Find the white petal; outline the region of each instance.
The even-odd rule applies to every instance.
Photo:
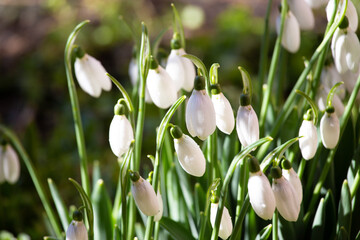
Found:
[[[160,210],[154,217],[154,221],[158,221],[161,220],[163,213],[163,202],[161,194],[160,194],[158,190],[157,195],[157,199],[159,204],[159,208]]]
[[[214,107],[210,98],[207,94],[205,90],[196,91],[198,90],[193,90],[192,94],[190,97],[186,107],[186,125],[189,132],[193,137],[197,136],[199,139],[204,140],[215,131],[216,127],[216,117]]]
[[[170,76],[173,81],[176,91],[179,91],[182,87],[184,83],[185,79],[185,71],[182,58],[178,50],[171,50],[171,51],[167,61],[166,70],[166,71]]]
[[[349,29],[347,32],[345,39],[346,56],[345,57],[347,65],[350,70],[354,72],[357,72],[359,68],[360,56],[360,44],[359,40],[357,36],[354,32]]]
[[[347,10],[345,15],[347,16],[349,23],[349,27],[352,31],[356,32],[358,27],[358,18],[357,11],[352,1],[350,0],[348,0]]]
[[[181,138],[177,139],[174,139],[174,145],[179,161],[180,164],[185,171],[190,174],[197,177],[201,177],[205,172],[206,166],[206,161],[202,151],[201,150],[197,143],[190,137],[184,134],[183,134]]]
[[[85,92],[94,97],[99,97],[101,93],[101,84],[97,81],[92,73],[92,70],[87,55],[84,55],[83,59],[76,58],[74,65],[76,77],[80,86]]]
[[[281,178],[277,179],[273,179],[272,187],[276,202],[276,206],[279,212],[284,219],[288,221],[297,221],[300,210],[300,203],[298,200],[297,194],[291,184],[282,176]]]
[[[259,125],[257,116],[251,105],[247,105],[249,106],[240,106],[237,113],[236,124],[236,128],[239,139],[242,145],[245,147],[253,143],[258,140],[259,140]]]
[[[250,173],[248,184],[248,192],[251,204],[254,210],[257,215],[265,220],[271,219],[275,210],[276,205],[275,204],[275,198],[268,179],[260,170],[259,172],[255,173]]]
[[[331,149],[335,148],[339,140],[340,132],[340,127],[339,120],[336,114],[332,113],[332,114],[325,113],[322,118],[320,124],[320,133],[323,144],[326,148]]]
[[[212,95],[212,103],[213,103],[216,115],[216,124],[219,129],[223,132],[227,134],[230,134],[233,130],[235,123],[235,121],[232,108],[228,100],[223,94],[224,93],[219,93],[221,94]]]
[[[346,59],[347,50],[346,47],[346,35],[344,34],[340,34],[335,43],[335,50],[334,61],[337,69],[339,73],[343,73],[349,70]]]
[[[285,19],[282,40],[282,46],[287,50],[292,53],[293,53],[297,52],[300,46],[300,27],[298,22],[294,15],[293,15],[291,11],[289,11]],[[281,20],[279,15],[277,19],[276,26],[277,33],[279,34],[280,30],[280,26]]]
[[[5,152],[6,146],[0,145],[0,184],[4,182],[5,180],[4,171],[3,164],[3,160],[5,156]]]
[[[157,69],[150,69],[147,78],[146,85],[152,100],[157,107],[165,109],[171,106],[177,99],[177,91],[174,86],[170,76],[163,68],[159,65]]]
[[[313,13],[309,5],[303,0],[289,0],[288,2],[290,10],[294,15],[299,23],[300,29],[305,30],[310,30],[314,28],[315,21]]]
[[[194,81],[196,74],[195,68],[194,65],[191,60],[185,57],[182,57],[182,61],[184,69],[185,76],[183,85],[182,86],[183,89],[189,92],[192,91],[192,90],[194,86]],[[183,48],[179,49],[179,54],[182,56],[186,54],[186,53]]]
[[[302,184],[300,179],[299,178],[297,174],[293,169],[293,168],[288,169],[290,170],[282,169],[282,174],[285,179],[292,185],[294,189],[297,194],[299,203],[301,203],[302,202],[303,194]]]
[[[305,160],[308,160],[314,157],[316,153],[317,149],[318,139],[316,127],[314,125],[313,121],[303,120],[302,124],[299,130],[299,136],[303,136],[303,137],[299,139],[299,145],[301,152],[302,155]]]
[[[100,61],[89,55],[87,55],[89,65],[92,72],[93,76],[100,84],[100,85],[103,90],[107,91],[111,90],[111,85],[112,87],[111,80],[107,77],[105,68],[103,66]]]
[[[70,224],[67,230],[66,235],[66,240],[88,240],[88,235],[87,230],[83,222],[83,221],[78,222],[78,221],[73,220]]]
[[[224,205],[224,207],[220,223],[219,232],[219,237],[223,239],[226,239],[231,235],[233,227],[230,214],[229,214],[228,210]],[[212,227],[213,227],[215,223],[218,206],[218,203],[211,203],[210,216],[210,220]]]
[[[305,1],[311,8],[315,9],[319,8],[327,3],[327,0],[305,0]]]
[[[114,154],[119,157],[126,152],[129,148],[131,142],[134,138],[133,130],[131,125],[128,119],[123,115],[114,115],[114,116],[110,125],[109,132],[109,140],[110,146]]]
[[[138,77],[138,69],[136,59],[132,58],[129,64],[129,67],[128,72],[132,85],[135,86],[137,85]]]
[[[131,189],[135,202],[137,206],[145,215],[150,216],[154,216],[160,212],[160,208],[158,200],[155,192],[153,188],[148,181],[144,180],[141,176],[138,181],[132,183]]]
[[[15,151],[10,145],[6,145],[6,148],[4,153],[3,162],[3,172],[5,180],[12,184],[14,184],[19,179],[20,173],[20,164],[19,159]]]

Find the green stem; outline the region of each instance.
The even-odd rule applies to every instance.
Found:
[[[73,49],[75,40],[78,33],[83,26],[90,21],[86,20],[77,25],[73,31],[68,38],[66,45],[64,54],[65,66],[66,73],[69,93],[71,102],[73,116],[77,143],[80,160],[80,164],[81,178],[82,186],[87,194],[90,195],[90,182],[88,174],[87,159],[86,149],[81,117],[80,112],[80,108],[73,76],[71,60],[72,51]]]
[[[272,221],[273,228],[272,231],[272,239],[274,240],[278,240],[278,212],[279,211],[275,210]]]
[[[5,125],[0,124],[0,132],[6,136],[6,138],[11,144],[24,162],[32,180],[43,205],[52,227],[56,235],[56,237],[62,239],[62,234],[61,229],[53,211],[44,190],[43,186],[39,180],[38,175],[27,153],[21,144],[19,140],[15,134],[11,130],[4,126]]]
[[[207,217],[209,213],[209,209],[207,209],[207,214],[204,214],[204,212],[200,212],[200,229],[199,233],[198,240],[203,240],[206,238],[204,238],[206,226],[207,221]]]
[[[248,193],[245,198],[244,202],[239,215],[235,222],[235,223],[232,234],[230,240],[234,240],[241,239],[241,234],[242,224],[248,209],[250,205],[250,203]]]
[[[265,91],[263,100],[261,106],[260,117],[259,122],[260,136],[264,135],[265,124],[266,116],[267,111],[270,100],[270,95],[272,90],[275,77],[276,71],[278,65],[281,49],[281,43],[286,15],[288,10],[287,0],[282,0],[281,4],[282,6],[281,15],[281,19],[280,32],[277,38],[275,45],[274,51],[271,62],[269,73],[267,86]]]
[[[297,173],[299,178],[302,179],[304,172],[306,164],[306,160],[304,159],[302,159],[298,168],[298,169]]]

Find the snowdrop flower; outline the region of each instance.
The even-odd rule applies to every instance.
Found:
[[[125,106],[120,103],[120,99],[116,105],[115,104],[114,111],[114,116],[111,122],[109,130],[109,141],[112,152],[118,157],[120,157],[125,153],[126,153],[130,146],[130,145],[134,138],[133,130],[130,121],[126,118],[125,113]]]
[[[145,180],[136,172],[134,172],[130,170],[130,177],[132,181],[131,191],[137,206],[140,210],[143,213],[148,216],[154,216],[160,212],[160,205],[156,194],[153,188],[149,182]]]
[[[87,54],[82,50],[78,47],[75,50],[77,56],[74,64],[75,74],[76,77],[80,86],[85,92],[94,97],[99,97],[102,90],[109,91],[111,90],[111,81],[106,75],[106,70],[98,60],[91,56]]]
[[[359,71],[355,73],[351,72],[353,71],[348,71],[343,74],[341,74],[345,87],[348,93],[351,94],[354,88],[359,75],[360,75],[360,71]],[[359,92],[356,99],[359,104],[360,102],[360,92]],[[336,106],[334,103],[335,109],[336,112]],[[360,70],[360,68],[358,69]]]
[[[324,5],[329,1],[327,0],[305,0],[305,1],[311,8],[316,9],[322,7]]]
[[[325,111],[326,108],[327,96],[330,91],[330,88],[320,85],[318,90],[317,92],[316,101],[320,111]],[[344,112],[345,108],[340,98],[337,94],[334,94],[332,102],[335,110],[336,115],[339,117],[341,117]]]
[[[188,131],[192,137],[197,136],[199,139],[204,140],[215,131],[216,127],[216,117],[214,107],[210,98],[207,94],[205,90],[205,82],[204,77],[198,76],[195,79],[195,84],[194,89],[190,97],[186,107],[186,124]]]
[[[147,77],[146,86],[149,92],[151,98],[155,105],[160,108],[165,109],[171,106],[177,99],[177,91],[173,84],[171,78],[167,72],[159,65],[155,59],[151,55],[150,60],[150,69]]]
[[[296,18],[299,24],[301,30],[310,30],[314,28],[315,21],[313,13],[309,5],[303,0],[289,0],[288,2],[289,8]]]
[[[88,240],[88,235],[87,230],[84,223],[83,222],[83,216],[81,212],[77,210],[73,212],[73,219],[68,228],[66,234],[66,240]]]
[[[315,155],[317,150],[318,139],[317,130],[314,124],[313,119],[311,114],[311,110],[309,110],[305,115],[304,113],[303,121],[300,127],[299,132],[299,136],[303,136],[299,139],[299,146],[301,151],[302,157],[306,160],[312,159]]]
[[[227,208],[224,206],[221,218],[219,230],[219,237],[223,239],[227,239],[231,234],[233,229],[232,220],[231,222],[231,217]],[[217,197],[213,196],[211,200],[210,219],[210,220],[212,227],[214,227],[218,208],[218,201],[219,201]]]
[[[303,198],[303,192],[301,180],[299,178],[297,174],[292,167],[291,163],[287,160],[283,160],[282,165],[283,169],[282,170],[282,174],[285,179],[292,185],[294,189],[297,194],[299,203],[301,203]]]
[[[250,174],[248,182],[248,192],[251,204],[256,214],[260,217],[265,220],[271,219],[275,210],[276,205],[275,198],[268,179],[265,175],[261,170],[257,159],[253,157],[248,159],[249,165]]]
[[[348,0],[347,8],[346,11],[345,15],[348,19],[349,23],[349,28],[354,32],[356,32],[358,27],[358,17],[356,9],[352,1],[350,0]],[[335,0],[330,0],[327,5],[326,10],[327,19],[329,22],[331,18],[334,10],[335,8]],[[340,11],[341,13],[341,9],[337,9],[338,14]]]
[[[212,86],[212,90],[211,91],[212,95],[211,98],[214,108],[216,116],[216,124],[219,129],[223,132],[227,134],[230,134],[233,130],[235,125],[235,121],[232,108],[228,100],[223,94],[221,91],[220,86],[221,85],[217,84]]]
[[[197,177],[201,177],[205,173],[206,167],[206,161],[203,153],[197,143],[190,137],[182,133],[181,129],[177,126],[171,127],[171,134],[174,139],[174,147],[178,157],[179,162],[183,169],[189,174]]]
[[[292,53],[294,53],[298,51],[300,46],[300,27],[298,22],[296,18],[291,11],[288,11],[288,12],[285,18],[283,33],[281,41],[282,46],[288,51]],[[276,29],[278,36],[280,32],[281,19],[281,16],[279,15],[276,21]]]
[[[12,184],[16,183],[18,181],[20,174],[20,163],[18,157],[18,156],[12,146],[8,144],[3,144],[5,145],[0,146],[0,183],[6,181]]]
[[[336,68],[340,74],[344,73],[349,70],[354,71],[352,72],[357,72],[359,68],[360,56],[360,43],[358,38],[356,34],[352,29],[348,27],[348,21],[345,16],[343,21],[335,32],[332,39],[331,48]]]
[[[282,175],[281,169],[278,167],[273,167],[271,170],[271,174],[273,178],[272,188],[275,198],[276,202],[276,206],[279,212],[284,219],[288,221],[297,221],[300,210],[300,204],[298,196],[295,190],[291,184]]]
[[[337,116],[334,112],[334,107],[330,106],[326,108],[326,111],[323,116],[320,123],[320,133],[322,141],[323,144],[325,148],[330,149],[331,149],[335,148],[339,140],[340,134],[340,125],[339,120]]]
[[[255,112],[250,104],[250,99],[248,95],[244,94],[243,93],[240,97],[240,106],[237,113],[236,122],[236,128],[239,140],[240,140],[241,144],[245,147],[259,140],[259,125],[257,116]]]
[[[187,91],[191,91],[194,87],[194,83],[193,79],[194,79],[196,74],[194,66],[190,59],[181,56],[186,54],[185,50],[181,46],[178,34],[174,34],[174,36],[171,42],[171,47],[172,49],[168,58],[166,68],[165,68],[168,73],[173,80],[177,92],[182,88]]]
[[[159,191],[157,193],[157,198],[159,206],[159,210],[160,209],[158,213],[154,216],[154,221],[160,221],[162,217],[163,213],[163,202],[162,197]]]

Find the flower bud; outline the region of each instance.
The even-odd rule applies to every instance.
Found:
[[[330,149],[331,149],[335,148],[338,143],[340,135],[340,125],[339,120],[337,116],[334,112],[330,110],[330,112],[327,111],[323,116],[320,123],[320,133],[322,141],[323,144],[325,148]]]
[[[303,195],[302,183],[297,174],[291,166],[291,164],[288,160],[284,160],[283,162],[283,166],[282,173],[283,177],[292,185],[294,189],[297,194],[299,203],[303,202],[302,201]]]
[[[227,134],[230,134],[233,130],[235,123],[235,121],[232,108],[228,100],[223,94],[224,93],[220,92],[217,94],[212,94],[211,98],[214,108],[216,116],[216,124],[219,129],[223,132]]]
[[[160,221],[162,217],[163,213],[163,202],[162,197],[159,191],[157,193],[157,199],[159,204],[159,208],[160,210],[154,217],[154,221]]]
[[[88,235],[87,230],[83,222],[83,217],[81,212],[76,210],[73,215],[73,219],[68,228],[66,234],[66,240],[88,240]]]
[[[236,128],[239,140],[240,140],[241,144],[245,147],[259,140],[259,125],[257,116],[251,105],[249,105],[245,106],[241,105],[238,110],[236,120]]]
[[[298,22],[296,18],[291,11],[288,11],[288,12],[285,18],[283,33],[281,41],[282,46],[288,51],[292,53],[296,53],[299,49],[300,45],[300,27]],[[276,20],[276,29],[278,36],[280,32],[281,17],[280,14]]]
[[[233,229],[232,220],[231,222],[231,217],[227,208],[224,205],[224,207],[221,218],[219,230],[219,237],[223,239],[227,239],[231,234]],[[211,203],[210,216],[210,220],[212,227],[214,227],[218,208],[218,203]]]
[[[13,149],[11,145],[7,144],[0,146],[0,183],[6,181],[12,184],[16,183],[18,181],[20,174],[20,164],[18,156],[14,149]]]
[[[304,119],[299,130],[299,136],[303,136],[299,139],[299,146],[301,151],[302,157],[306,160],[308,160],[314,157],[316,153],[317,149],[318,140],[317,131],[312,120],[306,120]]]

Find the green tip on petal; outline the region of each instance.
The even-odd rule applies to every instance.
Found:
[[[139,173],[135,171],[135,172],[131,170],[129,170],[129,175],[131,180],[134,182],[138,181],[140,178],[140,177]]]
[[[74,47],[73,51],[76,57],[80,59],[84,57],[85,53],[85,51],[79,46],[75,46],[77,47]]]
[[[212,84],[211,87],[211,94],[214,95],[220,94],[221,92],[220,84],[216,83],[217,84]]]
[[[250,105],[250,96],[247,94],[241,94],[240,99],[240,105],[242,106],[246,106]]]
[[[206,89],[205,88],[205,78],[201,76],[196,76],[194,82],[194,89],[198,91]]]
[[[258,160],[254,157],[252,156],[248,158],[249,171],[252,173],[256,173],[256,172],[260,171],[260,166]]]
[[[349,25],[349,22],[347,17],[345,15],[342,21],[339,26],[340,29],[347,29]]]
[[[281,167],[276,166],[274,167],[272,167],[270,173],[272,177],[272,178],[277,179],[281,178],[282,176],[282,172],[280,168]]]
[[[171,135],[174,139],[178,139],[182,137],[183,133],[180,127],[176,126],[175,126],[171,128],[170,131]]]
[[[77,221],[78,222],[82,221],[83,219],[83,215],[81,211],[77,210],[76,209],[73,213],[73,220]]]
[[[159,65],[156,59],[151,55],[150,58],[150,69],[156,69],[158,66]]]
[[[282,162],[282,168],[288,170],[292,168],[291,162],[286,159],[285,158]]]
[[[330,114],[335,112],[335,108],[332,106],[327,106],[325,110],[326,113]]]

